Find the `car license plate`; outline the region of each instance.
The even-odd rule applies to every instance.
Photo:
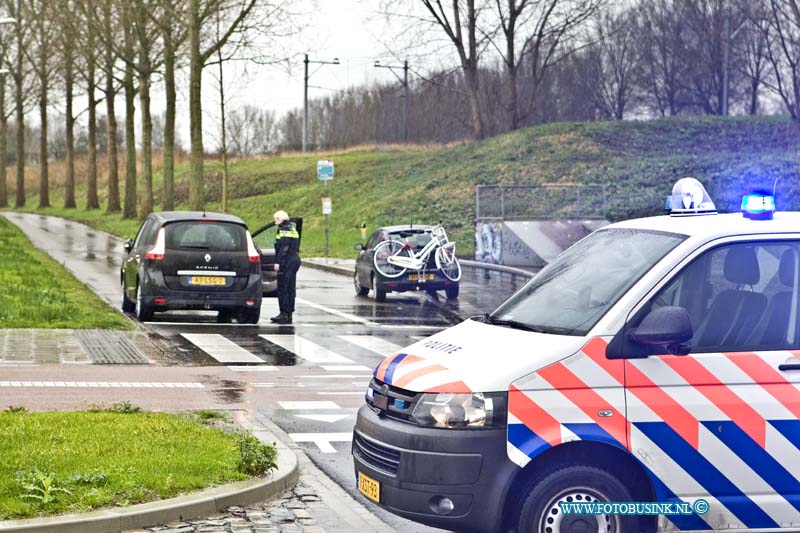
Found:
[[[409,280],[412,281],[431,281],[435,278],[434,274],[430,273],[422,275],[418,274],[410,274],[409,276]]]
[[[227,283],[224,277],[218,277],[196,276],[192,276],[190,279],[190,284],[193,285],[218,286],[223,286]]]
[[[380,503],[380,482],[369,477],[360,472],[358,474],[358,488],[361,493],[375,502]]]

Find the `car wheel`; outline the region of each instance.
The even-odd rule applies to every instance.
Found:
[[[140,322],[151,321],[153,317],[154,312],[152,306],[148,305],[144,303],[143,298],[141,291],[141,286],[137,284],[136,292],[135,313],[136,317]]]
[[[459,294],[459,285],[453,285],[455,286],[450,286],[445,288],[446,295],[448,300],[450,300],[458,298]]]
[[[260,319],[260,313],[261,311],[260,306],[256,308],[245,308],[240,310],[238,319],[240,323],[247,324],[258,324]]]
[[[433,289],[425,289],[426,293],[434,299],[438,299],[439,298],[438,291]]]
[[[360,282],[359,276],[357,270],[354,274],[354,290],[358,296],[366,296],[369,291],[369,287],[363,287]]]
[[[598,468],[580,465],[564,467],[533,479],[526,490],[518,515],[515,531],[550,533],[578,531],[594,531],[606,533],[640,533],[639,517],[630,515],[590,515],[564,514],[558,503],[571,502],[625,502],[634,501],[633,497],[624,485],[615,477],[606,471]]]
[[[231,323],[235,315],[234,311],[223,309],[218,312],[217,321],[219,323]]]
[[[129,299],[123,288],[122,303],[121,309],[125,313],[134,313],[136,308],[135,302]]]
[[[376,302],[384,302],[386,299],[386,293],[387,295],[386,289],[377,284],[376,284],[374,289]]]

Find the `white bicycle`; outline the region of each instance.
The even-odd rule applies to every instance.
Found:
[[[435,265],[448,280],[458,282],[462,275],[460,265],[455,254],[455,243],[448,240],[445,230],[441,225],[437,225],[431,231],[432,238],[418,253],[414,252],[413,247],[409,241],[388,240],[381,243],[375,248],[373,261],[377,271],[384,276],[390,278],[396,278],[401,276],[408,270],[423,270],[427,264],[431,253],[434,253]]]

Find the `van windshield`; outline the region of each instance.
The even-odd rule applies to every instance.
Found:
[[[516,324],[525,329],[563,335],[584,336],[633,284],[686,237],[685,236],[662,232],[628,229],[598,230],[577,243],[559,256],[519,291],[502,305],[488,318],[499,323]]]

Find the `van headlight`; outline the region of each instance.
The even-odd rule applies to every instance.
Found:
[[[462,429],[503,428],[507,423],[507,411],[508,395],[506,391],[499,393],[427,393],[422,395],[417,402],[411,417],[414,422],[423,427]]]

